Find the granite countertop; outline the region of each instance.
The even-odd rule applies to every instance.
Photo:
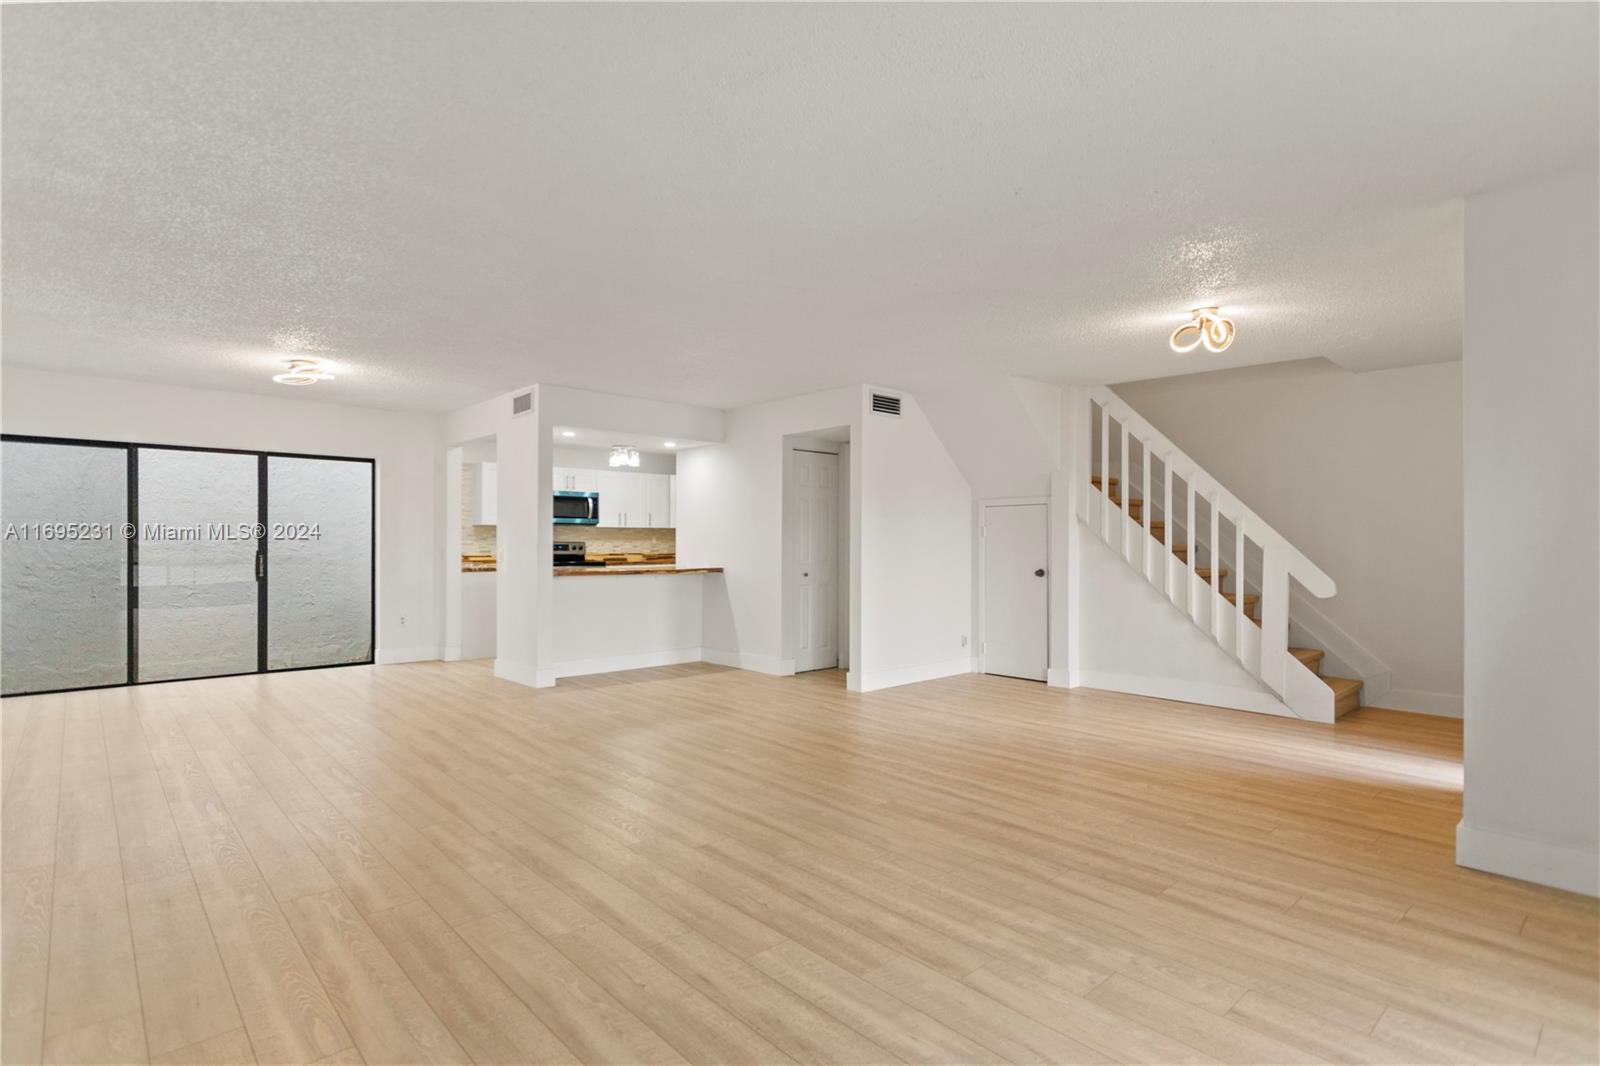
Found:
[[[556,577],[577,576],[596,576],[650,574],[684,574],[717,573],[723,572],[723,567],[681,567],[670,564],[625,564],[604,566],[558,566],[553,569]]]

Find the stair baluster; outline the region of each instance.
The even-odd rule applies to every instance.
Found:
[[[1330,722],[1335,718],[1335,691],[1340,712],[1358,699],[1358,681],[1334,678],[1318,680],[1304,659],[1320,663],[1320,655],[1292,654],[1288,642],[1290,578],[1313,596],[1330,597],[1337,588],[1331,578],[1109,389],[1088,389],[1089,441],[1094,441],[1094,416],[1099,413],[1099,478],[1091,478],[1091,496],[1099,502],[1085,505],[1081,519],[1172,602],[1301,717]],[[1234,593],[1223,590],[1221,515],[1226,510],[1234,531]],[[1246,538],[1261,547],[1263,576],[1259,598],[1246,593]],[[1151,456],[1159,452],[1164,466],[1159,489],[1164,504],[1158,532],[1153,514]],[[1175,544],[1174,477],[1182,477],[1186,544]],[[1198,562],[1202,532],[1198,500],[1209,509],[1208,563],[1203,580]],[[1224,634],[1223,612],[1229,604],[1235,609],[1231,646]],[[1134,498],[1133,445],[1140,454],[1140,497]],[[1113,467],[1111,420],[1117,419],[1119,452]],[[1174,582],[1173,554],[1181,554],[1183,563]],[[1152,552],[1159,550],[1161,565],[1152,567]],[[1252,603],[1259,609],[1259,621],[1252,617]]]

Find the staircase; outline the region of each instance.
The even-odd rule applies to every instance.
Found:
[[[1361,679],[1322,676],[1323,650],[1288,645],[1288,613],[1291,579],[1312,595],[1325,598],[1335,593],[1333,580],[1107,388],[1088,391],[1088,499],[1079,517],[1200,628],[1275,693],[1296,716],[1329,723],[1361,705]]]

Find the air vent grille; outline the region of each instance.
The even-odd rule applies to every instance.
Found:
[[[533,394],[530,392],[513,396],[511,403],[513,416],[527,414],[533,410]]]
[[[901,415],[901,397],[874,392],[871,397],[871,408],[873,412],[897,417]]]

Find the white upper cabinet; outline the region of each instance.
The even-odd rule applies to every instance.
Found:
[[[497,525],[497,487],[496,464],[492,462],[474,463],[476,489],[471,503],[472,525]]]
[[[596,492],[599,488],[600,470],[556,467],[553,470],[553,490],[560,491]]]
[[[649,473],[636,475],[642,481],[643,493],[642,507],[633,525],[657,528],[667,528],[671,526],[671,494],[670,475]]]
[[[553,471],[553,487],[555,491],[599,492],[599,526],[615,528],[674,528],[675,475],[618,470],[603,470],[555,467]]]
[[[610,471],[600,471],[598,479],[600,518],[599,525],[603,527],[626,527],[643,525],[644,501],[643,486],[639,475],[630,472]]]

